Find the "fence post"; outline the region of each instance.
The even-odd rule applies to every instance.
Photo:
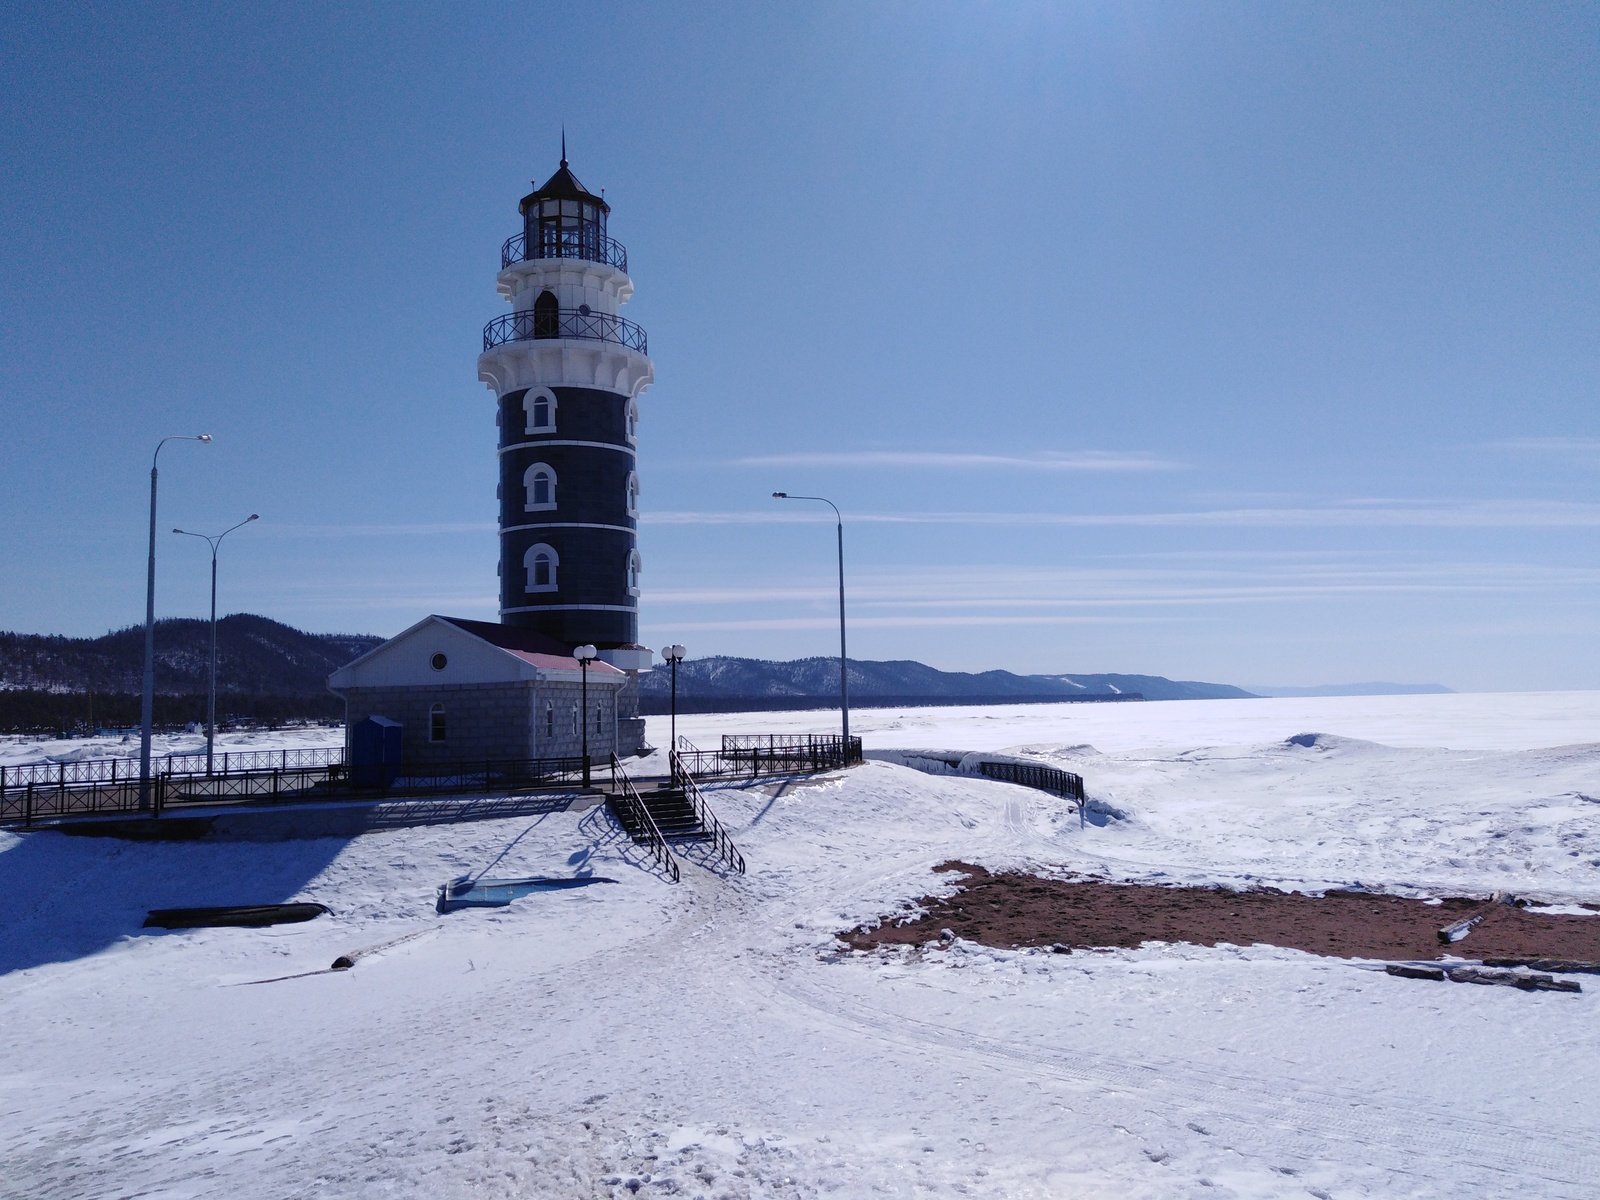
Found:
[[[33,807],[34,785],[31,779],[26,788],[25,809],[25,825],[31,827],[33,812]]]
[[[166,776],[157,771],[152,773],[151,804],[151,814],[153,820],[160,817],[165,787]]]
[[[278,796],[279,792],[279,777],[280,773],[278,768],[274,768],[272,778],[272,795],[275,800]]]

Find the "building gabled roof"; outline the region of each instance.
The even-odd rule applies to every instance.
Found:
[[[389,654],[392,649],[430,624],[449,625],[462,634],[481,642],[537,671],[551,673],[551,677],[570,680],[581,677],[583,669],[571,645],[536,631],[488,622],[435,615],[427,617],[330,674],[327,685],[333,689],[354,686],[352,673]],[[589,662],[591,683],[615,686],[625,681],[626,672],[599,659]]]
[[[438,618],[535,666],[551,669],[579,671],[581,667],[573,654],[573,646],[535,630],[489,622],[443,616]],[[595,660],[590,664],[590,670],[597,673],[623,673],[608,664]]]

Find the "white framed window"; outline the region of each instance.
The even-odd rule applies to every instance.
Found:
[[[637,441],[637,432],[640,412],[637,399],[628,399],[625,411],[625,429],[626,439],[630,445],[635,445]]]
[[[556,496],[557,477],[554,469],[547,464],[541,462],[533,464],[526,469],[523,479],[526,496],[525,503],[525,511],[532,512],[553,510],[557,509]]]
[[[540,543],[529,547],[524,556],[524,564],[527,574],[526,592],[531,593],[558,591],[558,577],[559,557],[554,548],[546,544]]]
[[[429,717],[429,742],[442,742],[446,740],[446,716],[444,706],[440,703],[436,703],[431,706]]]
[[[639,596],[639,578],[642,568],[642,560],[638,551],[629,551],[626,570],[627,586],[627,593],[632,596]]]
[[[639,517],[639,505],[640,485],[638,476],[636,472],[630,472],[627,479],[626,488],[626,506],[627,514],[631,517]]]
[[[524,395],[523,403],[526,416],[526,434],[530,436],[547,435],[556,431],[557,398],[549,388],[533,388]]]

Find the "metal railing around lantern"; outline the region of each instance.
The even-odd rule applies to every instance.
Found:
[[[577,259],[602,263],[627,273],[628,267],[626,248],[614,239],[600,235],[564,235],[559,238],[536,239],[532,247],[528,246],[525,233],[519,233],[506,240],[502,248],[502,270],[521,261],[544,259]]]
[[[563,308],[558,310],[537,312],[528,310],[507,314],[488,323],[483,330],[483,347],[485,351],[509,342],[539,339],[586,339],[618,344],[648,356],[647,334],[637,325],[621,317],[597,312]]]

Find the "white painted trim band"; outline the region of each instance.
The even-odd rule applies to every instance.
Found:
[[[577,440],[548,439],[550,440],[528,440],[501,447],[498,453],[503,454],[510,451],[535,447],[568,447],[597,448],[615,450],[631,455],[635,454],[635,447],[630,445]]]
[[[560,611],[605,611],[635,613],[639,610],[635,606],[584,604],[570,604],[566,605],[547,605],[501,608],[501,614],[527,612]]]
[[[500,531],[502,535],[514,532],[542,529],[591,529],[615,531],[636,534],[637,530],[632,527],[595,523],[563,522],[544,522],[503,527]]]

